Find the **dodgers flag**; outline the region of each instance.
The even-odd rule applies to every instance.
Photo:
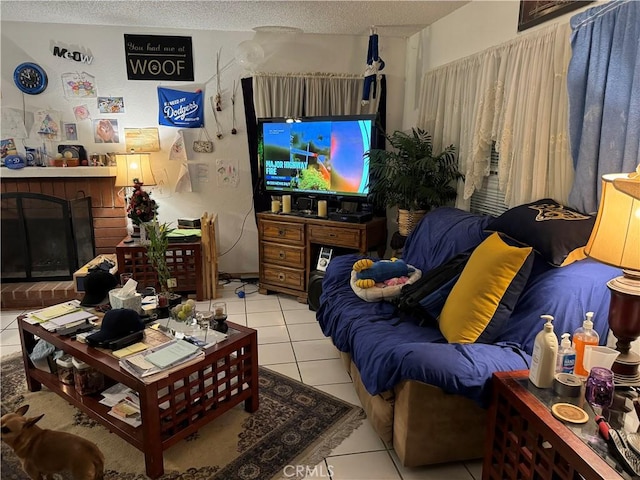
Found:
[[[158,87],[159,115],[159,124],[161,125],[184,128],[199,128],[204,126],[203,92],[200,90],[196,92],[188,92],[170,89],[162,87]]]

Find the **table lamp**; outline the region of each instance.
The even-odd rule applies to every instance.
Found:
[[[623,275],[609,281],[607,285],[611,293],[611,299],[608,320],[610,328],[617,340],[616,348],[620,353],[613,365],[612,369],[616,376],[616,382],[624,384],[640,384],[640,374],[638,370],[640,356],[630,350],[630,345],[640,334],[640,166],[638,171],[631,174],[608,174],[602,176],[602,194],[595,224],[585,249],[586,255],[601,262],[623,269]]]
[[[115,182],[115,186],[120,187],[132,187],[134,183],[133,180],[136,178],[146,186],[156,185],[156,181],[152,172],[150,164],[150,154],[146,153],[131,153],[129,154],[115,154],[117,169]]]

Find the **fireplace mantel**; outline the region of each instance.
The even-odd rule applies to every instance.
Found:
[[[0,171],[0,178],[59,178],[82,177],[90,178],[101,177],[116,177],[116,167],[98,167],[80,166],[78,167],[26,167],[22,169],[15,170],[4,167]]]

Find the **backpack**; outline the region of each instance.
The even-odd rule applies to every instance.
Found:
[[[434,322],[436,320],[434,313],[440,311],[447,297],[465,266],[471,254],[470,250],[453,257],[443,264],[427,272],[415,283],[405,285],[396,300],[396,306],[402,314],[409,315],[419,319],[421,325],[428,321]]]

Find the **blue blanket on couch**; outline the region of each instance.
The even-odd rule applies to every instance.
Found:
[[[606,286],[607,281],[620,274],[619,270],[588,259],[579,261],[562,268],[552,267],[537,257],[525,289],[504,329],[495,343],[449,344],[440,332],[437,323],[421,326],[417,320],[400,314],[391,302],[369,303],[358,298],[350,287],[349,278],[353,263],[362,256],[351,254],[334,258],[327,269],[317,317],[325,335],[330,336],[338,350],[350,353],[361,375],[364,385],[372,395],[391,389],[402,380],[416,380],[442,388],[447,393],[463,395],[486,407],[489,400],[489,381],[493,372],[528,369],[535,336],[542,328],[541,313],[555,316],[554,328],[558,337],[565,332],[571,333],[581,325],[587,311],[594,311],[594,326],[604,343],[608,330],[607,320],[610,294]],[[454,256],[478,245],[489,235],[484,229],[492,217],[473,214],[452,208],[441,208],[427,214],[407,240],[402,259],[426,272],[440,265]]]

